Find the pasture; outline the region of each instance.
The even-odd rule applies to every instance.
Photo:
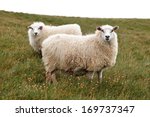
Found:
[[[80,100],[85,100],[89,99],[94,100],[128,100],[141,100],[145,99],[146,100],[150,99],[150,19],[119,19],[91,18],[82,18],[50,16],[15,13],[0,11],[0,99],[3,100],[40,100],[73,100],[71,99]],[[103,77],[103,81],[100,85],[97,81],[96,75],[91,83],[85,76],[77,77],[71,76],[67,74],[60,72],[57,73],[58,79],[58,85],[47,85],[45,82],[45,72],[43,64],[41,59],[39,55],[33,51],[32,47],[29,44],[27,33],[27,28],[33,21],[41,21],[46,24],[59,25],[72,23],[76,23],[80,25],[83,33],[84,34],[94,33],[97,26],[106,24],[113,25],[117,25],[121,28],[117,32],[119,40],[119,51],[116,65],[108,70],[104,71]]]

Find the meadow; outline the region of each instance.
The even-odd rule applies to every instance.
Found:
[[[117,19],[95,18],[64,17],[39,15],[16,13],[0,11],[0,99],[3,100],[42,100],[88,100],[86,99],[95,100],[146,100],[150,99],[150,19]],[[95,75],[93,82],[89,82],[85,76],[78,77],[71,76],[67,74],[60,72],[57,73],[58,79],[58,85],[49,84],[48,86],[45,82],[45,72],[43,64],[41,59],[39,55],[35,53],[29,44],[27,33],[27,28],[33,21],[42,21],[46,24],[59,25],[72,23],[76,23],[80,25],[83,33],[84,34],[94,33],[97,26],[106,24],[113,25],[117,25],[121,28],[117,32],[119,40],[119,53],[117,58],[117,62],[115,66],[105,71],[103,75],[103,82],[99,84]]]

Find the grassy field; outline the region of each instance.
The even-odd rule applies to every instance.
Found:
[[[55,100],[62,99],[111,99],[116,100],[125,99],[150,99],[150,19],[101,19],[79,18],[49,16],[33,15],[0,11],[0,99],[22,99],[57,99]],[[31,24],[34,21],[42,21],[47,24],[58,25],[72,23],[78,23],[81,27],[83,33],[86,34],[95,32],[95,28],[100,25],[107,24],[114,25],[118,25],[121,27],[117,32],[119,39],[119,52],[117,60],[117,64],[113,67],[104,72],[104,79],[102,83],[98,85],[96,77],[92,82],[88,81],[85,76],[78,78],[62,73],[58,72],[58,85],[45,85],[45,73],[43,64],[40,57],[36,54],[30,46],[28,41],[27,32],[27,26]]]

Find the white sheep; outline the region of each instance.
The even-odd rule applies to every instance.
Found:
[[[99,26],[94,34],[83,36],[69,35],[63,34],[59,34],[48,37],[47,39],[43,41],[42,46],[42,60],[43,60],[46,72],[46,81],[49,82],[57,82],[55,74],[56,69],[57,70],[62,70],[68,72],[76,73],[77,72],[86,72],[88,78],[93,79],[93,74],[97,72],[99,80],[101,81],[102,77],[102,72],[105,68],[113,66],[116,62],[116,59],[118,51],[118,46],[117,35],[114,31],[120,27],[117,26],[113,27],[109,25],[102,25],[104,26]]]
[[[45,25],[43,22],[35,22],[28,27],[28,32],[29,42],[30,44],[36,52],[40,52],[41,48],[41,45],[44,39],[46,39],[48,36],[56,34],[69,34],[78,35],[82,35],[82,33],[79,25],[77,24],[70,24],[58,26]]]

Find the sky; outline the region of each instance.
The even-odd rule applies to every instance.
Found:
[[[61,16],[68,16],[81,17],[100,18],[150,18],[150,0],[0,0],[0,10],[10,11],[17,12],[29,13],[34,14],[50,15]]]

